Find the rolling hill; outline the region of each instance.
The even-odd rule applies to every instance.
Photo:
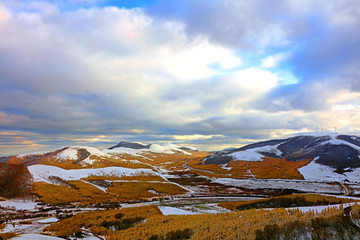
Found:
[[[238,166],[245,162],[245,166],[254,165],[258,167],[266,164],[267,168],[272,162],[280,161],[285,165],[294,165],[300,174],[306,179],[320,179],[324,180],[328,178],[343,180],[348,178],[355,179],[360,179],[359,171],[360,165],[360,138],[356,136],[342,135],[306,135],[302,136],[297,136],[286,139],[271,140],[252,144],[239,148],[217,152],[204,158],[202,165],[220,165],[224,167],[230,167]],[[262,171],[277,171],[274,169],[268,168]],[[300,165],[296,164],[301,162],[305,163]]]

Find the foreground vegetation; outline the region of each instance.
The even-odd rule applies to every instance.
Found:
[[[26,166],[15,164],[4,163],[0,163],[0,200],[2,199],[1,197],[10,198],[21,197],[25,197],[29,195],[31,191],[32,187],[32,177]]]
[[[109,236],[115,231],[123,230],[134,226],[142,222],[146,219],[152,216],[160,216],[161,214],[160,210],[155,206],[145,206],[147,207],[128,208],[120,209],[116,209],[101,211],[94,211],[85,213],[81,213],[69,218],[62,220],[58,223],[53,224],[45,228],[43,232],[50,232],[56,236],[67,237],[72,235],[77,236],[81,236],[82,228],[85,228],[90,230],[95,234],[103,236]]]
[[[271,210],[256,209],[236,212],[216,214],[182,215],[162,216],[156,206],[150,206],[136,208],[102,211],[87,213],[82,213],[54,224],[44,230],[58,236],[67,237],[73,235],[77,236],[81,235],[81,228],[90,229],[93,233],[104,236],[108,239],[116,239],[131,240],[138,239],[161,240],[184,239],[211,239],[215,240],[220,239],[255,239],[259,240],[272,239],[360,239],[360,231],[343,213],[343,208],[329,208],[320,213],[309,212],[303,213],[298,210],[288,211],[282,208]]]
[[[229,202],[217,204],[221,207],[231,210],[243,210],[263,208],[269,208],[290,207],[313,206],[318,206],[327,205],[349,203],[357,200],[346,198],[339,198],[334,196],[330,196],[317,194],[291,194],[293,195],[288,195],[270,198],[264,199],[255,200],[238,202]]]

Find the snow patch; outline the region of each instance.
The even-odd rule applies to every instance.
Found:
[[[157,173],[152,170],[148,169],[132,169],[120,167],[111,167],[91,169],[74,169],[66,170],[58,167],[46,165],[33,165],[28,167],[29,172],[31,173],[35,182],[43,182],[52,183],[48,180],[50,176],[58,177],[64,180],[79,180],[83,178],[87,178],[87,177],[96,175],[97,176],[130,176],[147,174],[148,175],[156,175],[162,177],[161,174]]]
[[[54,237],[40,234],[23,234],[17,237],[11,239],[15,240],[63,240],[63,238]]]
[[[331,139],[322,143],[322,145],[326,144],[337,145],[347,145],[351,147],[352,148],[357,149],[355,150],[360,151],[360,147],[356,145],[346,141],[342,140],[336,138],[336,136],[331,136]]]
[[[59,219],[55,217],[51,217],[51,218],[42,219],[37,221],[39,223],[54,223],[59,221]]]
[[[233,167],[227,167],[227,164],[223,164],[219,165],[222,169],[230,171],[232,168]]]
[[[317,158],[307,165],[298,169],[299,172],[303,175],[305,180],[310,180],[331,181],[339,181],[339,182],[343,181],[348,180],[351,182],[360,182],[360,168],[351,169],[354,171],[348,172],[344,172],[343,174],[339,174],[333,171],[335,170],[335,169],[331,167],[319,164],[315,162]]]
[[[185,151],[181,149],[177,146],[173,144],[166,144],[162,145],[156,144],[151,144],[150,147],[150,151],[158,153],[173,154],[177,152],[180,152],[186,155],[192,155],[192,154]]]
[[[37,204],[36,202],[28,200],[16,199],[12,199],[10,200],[0,201],[0,206],[5,207],[14,207],[18,210],[33,210],[36,208]]]
[[[342,205],[344,208],[350,206],[354,205],[354,203],[346,203],[342,204],[329,205],[321,206],[314,206],[300,207],[284,208],[287,210],[292,210],[297,209],[304,213],[312,211],[320,213],[326,209],[335,207],[339,208]]]
[[[314,159],[312,162],[305,166],[298,169],[298,170],[303,176],[305,180],[317,180],[338,181],[342,181],[346,179],[346,178],[347,177],[342,174],[335,173],[333,168],[328,166],[323,165],[316,163]]]
[[[159,206],[159,208],[163,215],[189,215],[196,214],[196,213],[173,207],[163,206]]]
[[[249,150],[241,151],[230,154],[233,158],[234,156],[234,160],[247,161],[263,161],[263,159],[261,159],[265,156],[261,154],[254,151],[250,151],[252,150],[250,148]]]
[[[61,160],[77,160],[78,156],[77,158],[77,153],[78,153],[77,149],[71,148],[67,148],[69,149],[66,149],[57,154],[57,158]]]
[[[150,149],[143,148],[145,149],[135,149],[131,148],[119,147],[112,149],[107,149],[103,150],[104,153],[117,154],[122,153],[129,154],[137,156],[141,156],[140,154],[144,152],[151,152],[163,154],[173,154],[177,152],[184,153],[182,154],[189,155],[193,155],[181,149],[177,146],[173,144],[165,144],[161,145],[157,144],[151,144],[149,148]]]
[[[267,152],[272,153],[279,157],[280,155],[281,157],[282,153],[279,149],[276,148],[281,144],[276,144],[278,145],[270,146],[265,146],[256,148],[248,149],[244,151],[240,151],[230,154],[230,156],[234,157],[234,160],[249,161],[263,161],[263,157],[265,157],[264,155],[259,152]]]
[[[92,147],[82,146],[71,146],[73,147],[69,147],[66,149],[57,154],[57,158],[61,160],[77,160],[78,158],[78,150],[83,149],[87,151],[90,155],[91,156],[106,157],[110,157],[108,154],[101,151],[96,148]]]

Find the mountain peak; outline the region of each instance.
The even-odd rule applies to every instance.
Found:
[[[148,149],[150,148],[150,144],[148,144],[146,145],[139,142],[134,142],[122,141],[116,145],[109,148],[108,149],[120,148],[121,147],[125,148],[138,149]]]

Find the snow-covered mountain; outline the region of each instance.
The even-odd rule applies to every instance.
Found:
[[[196,151],[196,149],[189,147],[181,147],[170,143],[162,144],[146,144],[148,145],[138,142],[131,142],[121,141],[120,143],[116,145],[105,150],[103,151],[106,153],[112,154],[121,153],[131,154],[135,155],[140,154],[145,152],[149,152],[163,154],[172,154],[179,153],[187,155],[191,155],[192,154],[187,151]]]
[[[93,147],[81,146],[72,146],[70,147],[62,147],[62,148],[47,152],[38,152],[22,154],[7,157],[3,159],[11,163],[19,163],[25,165],[30,165],[37,164],[42,161],[59,161],[59,162],[71,160],[75,163],[80,163],[92,164],[95,159],[104,159],[109,158],[112,156],[103,152],[98,149]]]
[[[282,139],[266,141],[252,144],[239,148],[227,151],[221,151],[209,156],[204,159],[204,164],[226,164],[232,160],[249,161],[263,161],[264,156],[265,157],[281,158],[292,161],[298,161],[304,159],[314,159],[315,163],[333,168],[341,173],[350,168],[356,168],[360,167],[360,137],[345,135],[309,135],[292,137],[287,139]]]

